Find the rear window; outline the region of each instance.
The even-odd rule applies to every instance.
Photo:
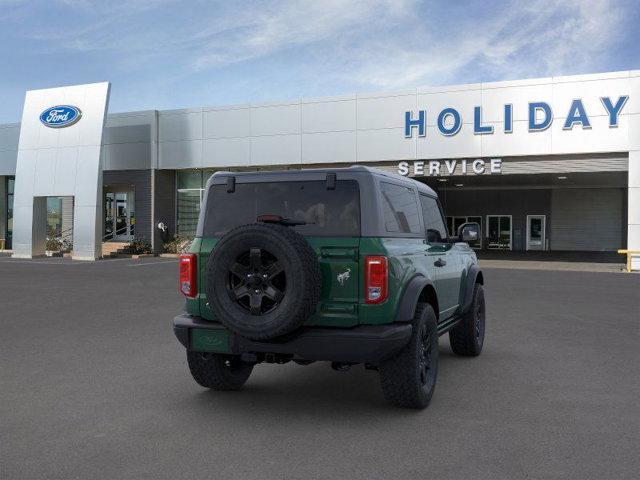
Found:
[[[299,233],[306,236],[360,236],[360,208],[358,182],[351,180],[337,180],[335,190],[328,190],[325,181],[318,181],[259,183],[236,183],[235,192],[227,192],[227,185],[211,185],[207,200],[204,228],[204,237],[219,237],[234,227],[256,222],[259,215],[278,215],[290,220],[307,222],[303,225],[291,226]]]

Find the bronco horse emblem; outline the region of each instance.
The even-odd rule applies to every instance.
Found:
[[[340,284],[342,287],[344,284],[344,282],[350,278],[350,274],[351,270],[348,268],[347,270],[337,275],[337,280]]]

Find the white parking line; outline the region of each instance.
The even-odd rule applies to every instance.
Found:
[[[169,263],[177,263],[177,259],[175,260],[169,260],[153,262],[149,262],[137,264],[128,265],[128,267],[135,267],[151,265],[155,265]]]
[[[0,262],[4,260],[4,263],[8,263],[12,264],[19,263],[32,264],[55,265],[76,265],[80,262],[73,262],[75,263],[67,262],[46,261],[30,260],[15,260],[10,258],[6,260],[0,258]]]

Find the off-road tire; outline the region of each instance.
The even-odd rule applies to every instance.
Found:
[[[192,351],[187,351],[187,358],[190,371],[195,381],[200,385],[206,388],[225,391],[230,390],[238,390],[246,383],[253,369],[253,364],[242,362],[238,356],[196,352]]]
[[[436,318],[432,305],[425,303],[421,303],[417,306],[413,321],[413,330],[409,343],[395,356],[380,363],[379,368],[380,377],[383,394],[386,399],[397,406],[409,408],[426,408],[430,402],[435,388],[438,364],[438,338]],[[429,356],[426,374],[422,368],[423,346],[428,350]]]
[[[205,289],[210,307],[216,319],[237,334],[252,340],[264,340],[276,338],[296,330],[315,312],[321,293],[321,276],[320,267],[316,254],[305,238],[289,227],[274,224],[256,223],[234,228],[224,235],[214,248],[211,254],[206,268]],[[232,298],[228,280],[231,267],[245,251],[259,248],[263,256],[272,256],[279,262],[286,279],[286,287],[275,307],[265,313],[253,314]]]
[[[453,352],[458,355],[465,356],[479,356],[483,347],[485,331],[485,302],[483,286],[477,282],[474,287],[472,303],[468,311],[464,313],[463,318],[456,326],[449,331],[450,346]]]

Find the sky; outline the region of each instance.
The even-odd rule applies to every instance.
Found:
[[[20,122],[25,90],[102,81],[112,82],[109,112],[237,104],[378,91],[395,91],[409,88],[636,69],[640,69],[640,2],[632,0],[425,1],[411,0],[190,1],[152,0],[0,0],[0,123]]]

